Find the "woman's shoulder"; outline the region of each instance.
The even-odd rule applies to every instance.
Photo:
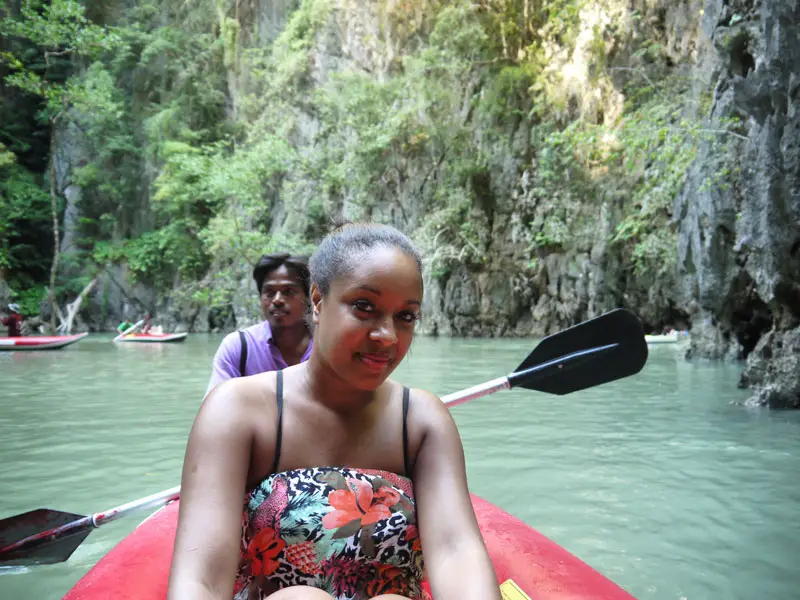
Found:
[[[208,394],[203,402],[198,417],[222,423],[237,423],[245,427],[253,422],[254,415],[260,415],[269,414],[275,405],[276,391],[276,372],[272,371],[245,377],[238,377],[223,381]]]
[[[444,406],[440,398],[435,394],[428,390],[420,388],[410,388],[410,397],[413,402],[438,409]]]
[[[444,416],[449,417],[449,412],[443,402],[437,395],[426,389],[409,387],[409,415],[413,417],[416,422],[429,421],[437,421]],[[395,386],[399,389],[405,389],[405,385],[389,380],[386,382]]]

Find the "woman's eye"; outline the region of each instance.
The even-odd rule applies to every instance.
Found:
[[[398,315],[400,319],[406,323],[411,324],[419,319],[419,315],[411,312],[403,312]]]
[[[372,305],[368,302],[364,300],[358,300],[352,305],[358,310],[364,312],[373,312]]]

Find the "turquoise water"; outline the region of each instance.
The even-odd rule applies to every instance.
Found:
[[[678,347],[668,345],[652,348],[648,364],[639,376],[560,398],[527,391],[505,391],[453,409],[464,442],[471,489],[549,536],[639,598],[651,600],[744,599],[797,600],[800,587],[800,412],[749,410],[731,404],[748,394],[736,388],[739,366],[685,362]],[[95,335],[58,352],[0,353],[3,382],[0,398],[0,518],[44,506],[87,515],[178,484],[186,437],[208,381],[211,358],[221,336],[191,335],[185,344],[153,346],[109,343],[111,336]],[[419,338],[395,378],[443,395],[508,373],[531,351],[535,342],[520,340],[459,340]],[[95,530],[66,564],[0,572],[0,598],[49,600],[58,598],[141,519],[133,516]]]

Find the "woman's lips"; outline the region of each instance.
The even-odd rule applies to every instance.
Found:
[[[359,353],[357,356],[362,363],[371,370],[378,372],[383,370],[390,364],[391,360],[389,354]]]

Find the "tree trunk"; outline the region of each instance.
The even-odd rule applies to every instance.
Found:
[[[55,285],[56,277],[60,255],[60,238],[58,212],[58,206],[56,190],[56,173],[55,169],[56,151],[56,144],[55,135],[57,118],[51,118],[50,123],[51,128],[50,137],[50,149],[51,153],[50,170],[50,181],[51,203],[53,224],[54,246],[54,254],[51,266],[49,296],[51,307],[51,326],[53,331],[56,332],[56,320],[58,309],[56,302],[55,291]]]
[[[98,276],[96,275],[85,287],[76,299],[75,301],[67,305],[67,315],[59,327],[59,333],[65,335],[69,335],[71,332],[73,320],[77,314],[84,299],[92,289],[97,282]]]

